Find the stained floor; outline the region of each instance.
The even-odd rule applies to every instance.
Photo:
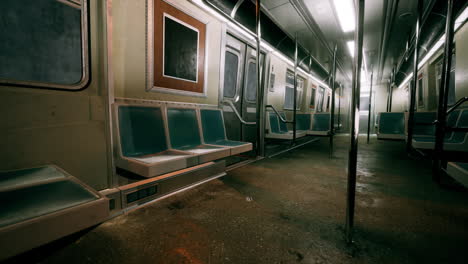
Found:
[[[423,159],[411,159],[406,156],[404,142],[372,140],[370,145],[361,142],[359,152],[355,243],[350,247],[344,243],[343,229],[346,204],[346,176],[347,148],[346,137],[338,137],[333,160],[329,158],[328,140],[324,139],[270,159],[266,159],[231,171],[224,177],[113,219],[81,235],[63,242],[59,249],[44,250],[37,260],[42,263],[282,263],[468,263],[466,251],[468,243],[468,195],[466,191],[440,187],[431,180],[430,162]]]

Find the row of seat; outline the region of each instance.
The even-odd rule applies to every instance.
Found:
[[[164,102],[131,104],[133,103],[114,103],[115,129],[117,134],[116,167],[126,170],[144,177],[151,177],[178,170],[252,150],[252,143],[227,140],[222,111],[213,106]]]
[[[296,138],[303,137],[307,135],[326,136],[330,134],[330,113],[309,113],[305,114],[296,114]],[[267,129],[266,138],[279,139],[284,139],[289,140],[293,139],[293,131],[288,129],[287,123],[282,122],[275,112],[267,112],[266,129]],[[286,121],[286,117],[284,113],[280,113],[281,117]]]
[[[435,126],[431,124],[436,118],[436,113],[425,113],[425,115],[418,115],[415,119],[414,137],[412,143],[413,147],[420,149],[433,149],[435,145]],[[445,133],[444,144],[444,149],[450,151],[468,151],[468,133],[459,131]],[[468,128],[468,109],[463,110],[456,110],[449,114],[447,118],[447,127],[456,128]]]
[[[413,147],[420,149],[433,149],[435,144],[435,126],[433,123],[436,118],[436,112],[415,112],[414,116],[413,139],[412,143]],[[389,113],[379,113],[379,123],[377,135],[379,139],[406,139],[407,130],[406,126],[409,114],[401,112],[393,112]],[[446,133],[444,143],[444,149],[451,151],[468,151],[468,133],[460,131]],[[456,110],[449,114],[447,118],[447,127],[456,128],[468,128],[468,109]]]

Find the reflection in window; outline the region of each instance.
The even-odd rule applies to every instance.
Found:
[[[226,50],[225,56],[224,79],[224,86],[223,90],[224,94],[224,97],[230,98],[234,98],[235,97],[237,88],[238,70],[239,59],[237,55],[231,52],[227,51]]]

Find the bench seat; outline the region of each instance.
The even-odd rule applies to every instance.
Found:
[[[405,133],[405,116],[404,112],[380,112],[379,115],[379,123],[377,131],[377,139],[388,139],[403,140],[406,138]]]
[[[307,130],[307,135],[325,136],[329,136],[330,134],[330,120],[331,116],[330,113],[313,113],[311,119],[311,128],[308,132]]]
[[[198,156],[191,152],[171,149],[168,146],[163,114],[163,107],[159,105],[151,106],[140,106],[121,104],[115,104],[115,113],[117,125],[118,153],[115,161],[116,167],[126,170],[144,177],[151,177],[197,165],[199,164]]]
[[[281,122],[277,115],[273,112],[268,112],[267,124],[267,128],[268,132],[265,136],[266,138],[277,139],[292,140],[293,138],[293,131],[288,130],[287,126],[285,123]],[[298,138],[306,136],[307,132],[305,131],[296,131],[296,138]],[[281,113],[281,114],[284,119],[284,113]]]
[[[451,151],[461,151],[468,152],[468,133],[464,132],[450,132],[445,135],[444,144],[444,150]],[[450,114],[447,120],[447,127],[468,128],[468,109],[466,110],[455,111]],[[419,136],[421,135],[415,135],[412,140],[412,144],[414,148],[423,149],[434,149],[435,145],[435,136],[427,135]]]
[[[181,108],[168,106],[167,111],[167,119],[170,143],[171,147],[174,149],[187,152],[198,156],[199,163],[203,163],[227,157],[231,155],[231,151],[229,147],[221,146],[214,146],[201,143],[200,128],[197,116],[196,108]]]

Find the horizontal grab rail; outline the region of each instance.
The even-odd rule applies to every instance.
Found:
[[[230,106],[230,107],[233,111],[241,123],[245,125],[256,125],[256,122],[250,122],[246,121],[242,118],[232,102],[233,101],[224,100],[220,102],[226,105]]]
[[[464,97],[462,98],[458,101],[456,102],[454,106],[447,110],[447,115],[454,111],[455,110],[461,105],[465,102],[468,101],[468,97]]]
[[[271,108],[277,116],[282,123],[295,123],[292,121],[288,121],[283,118],[275,108],[271,105],[267,105],[264,107],[269,108]]]

